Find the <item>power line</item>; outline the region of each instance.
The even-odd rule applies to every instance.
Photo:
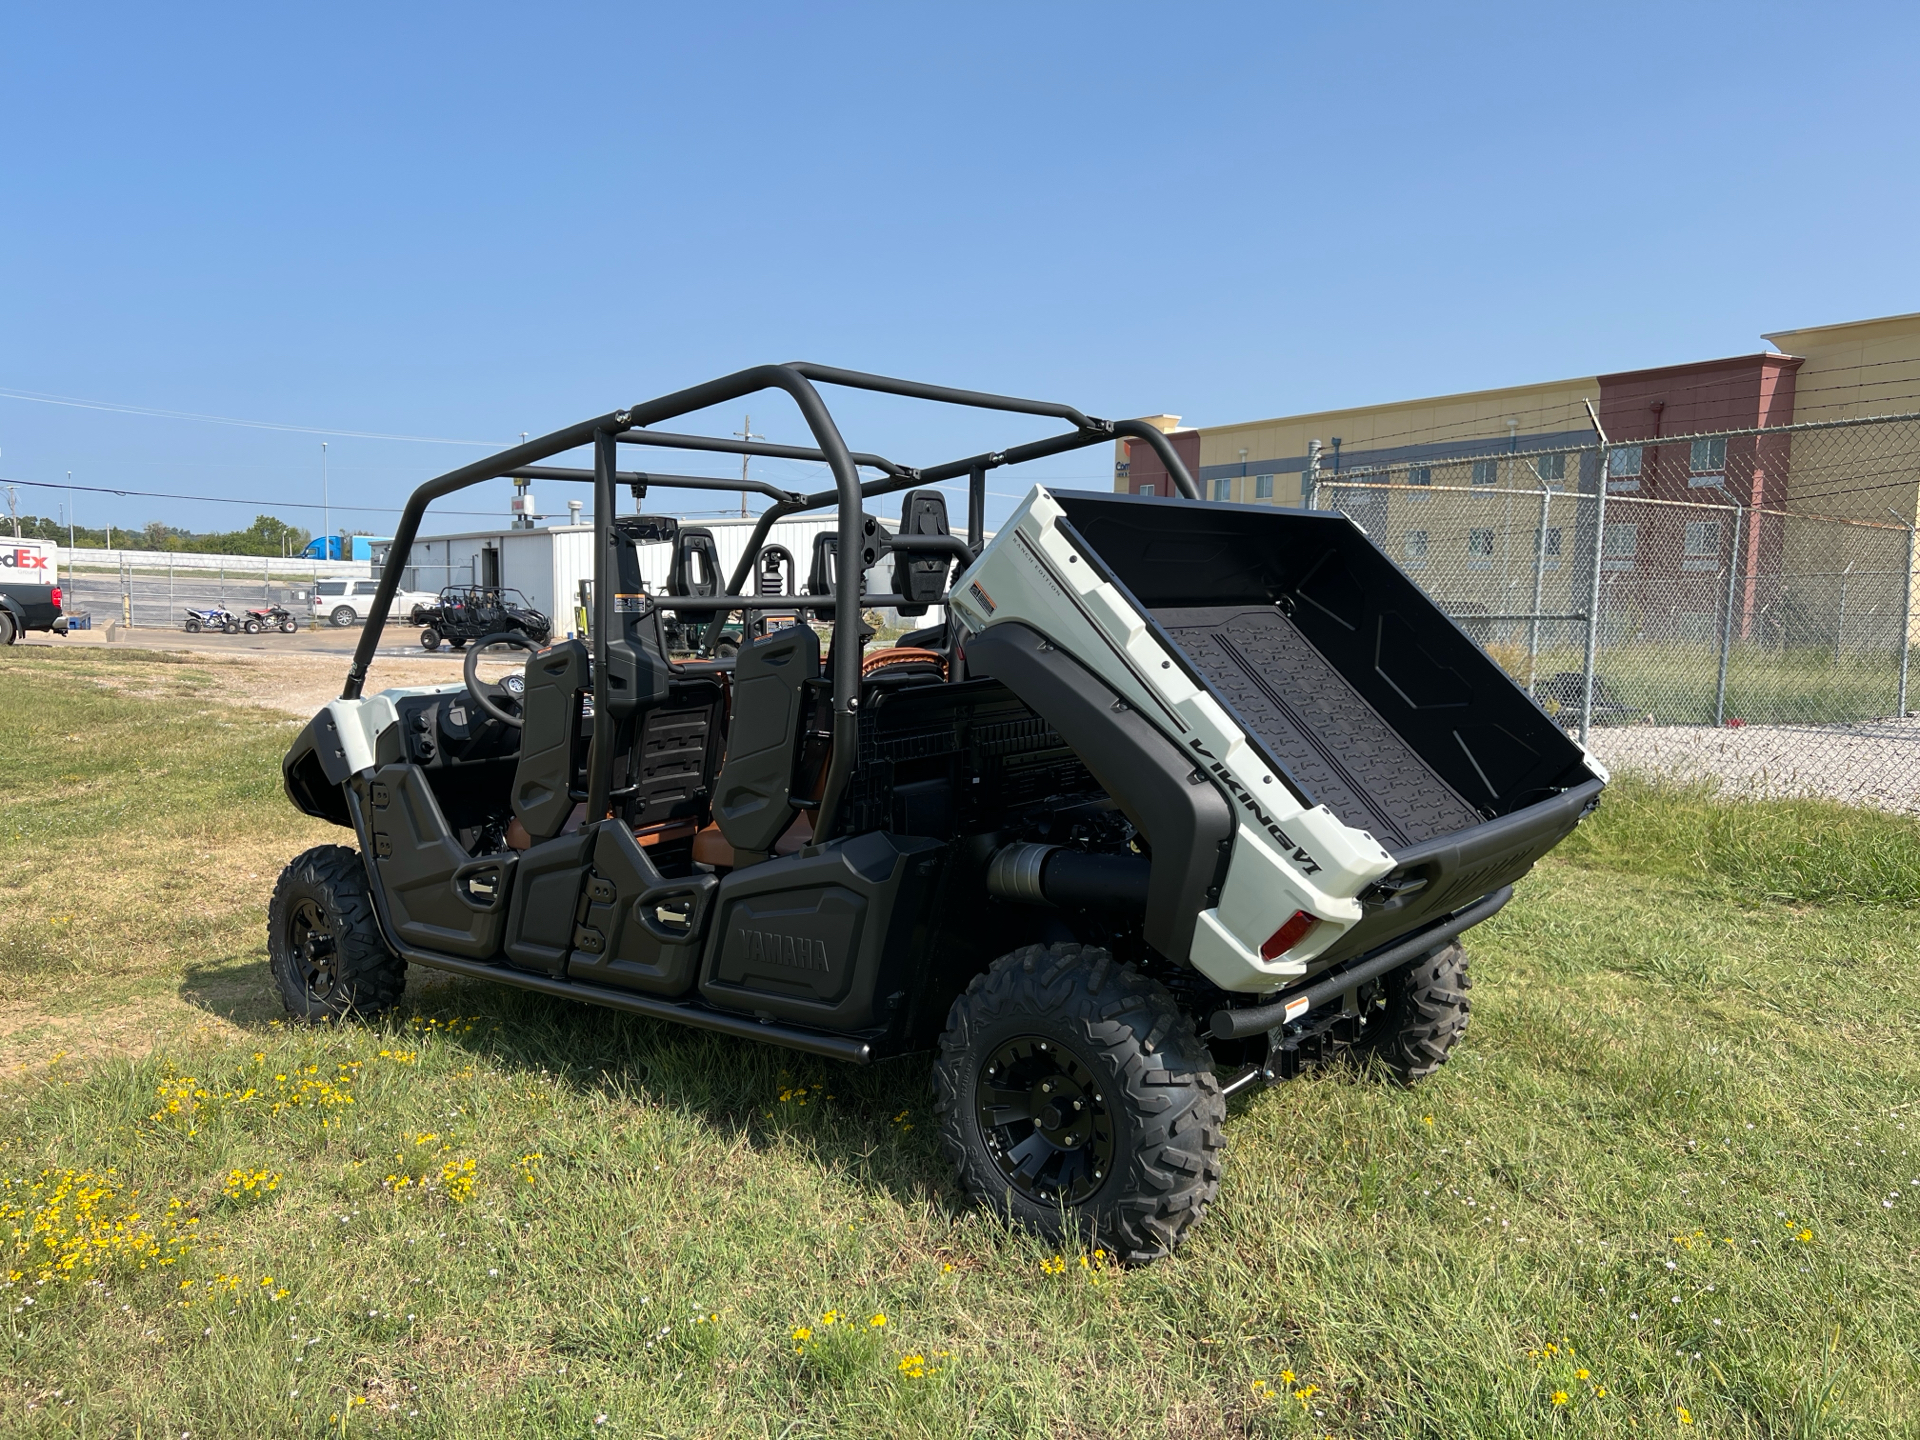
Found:
[[[496,449],[506,448],[510,441],[486,441],[362,431],[270,422],[179,411],[0,388],[0,398],[124,414],[148,418],[161,418],[219,424],[264,430],[390,441],[457,445]]]
[[[320,504],[269,499],[251,499],[182,494],[22,480],[14,481],[1,482],[59,491],[71,491],[129,497],[158,498],[199,503],[216,503],[258,508],[279,509],[291,508],[309,510],[329,508]],[[354,513],[402,513],[402,507],[376,507],[343,505],[342,509]],[[478,516],[493,516],[495,511],[440,510],[436,513]]]

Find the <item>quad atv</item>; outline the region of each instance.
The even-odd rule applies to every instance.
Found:
[[[537,648],[551,639],[552,623],[544,613],[534,608],[518,590],[473,586],[443,588],[434,606],[415,606],[411,616],[413,623],[424,624],[419,641],[427,652],[437,652],[444,641],[457,650],[482,637],[503,633],[522,635]]]
[[[586,421],[428,482],[409,501],[340,698],[317,713],[283,760],[286,792],[300,810],[350,829],[355,844],[310,849],[282,873],[269,912],[271,966],[288,1010],[309,1020],[376,1012],[398,1001],[410,963],[859,1064],[929,1050],[941,1140],[972,1196],[1043,1233],[1075,1224],[1130,1260],[1165,1255],[1214,1200],[1229,1095],[1356,1049],[1411,1082],[1443,1063],[1467,1026],[1467,960],[1457,937],[1499,910],[1520,878],[1597,803],[1606,774],[1344,515],[1203,503],[1169,441],[1144,422],[1096,420],[1072,408],[794,363],[758,368]],[[505,636],[529,654],[513,688],[483,682],[471,651],[465,683],[361,694],[403,563],[429,501],[501,476],[591,483],[595,521],[592,643]],[[771,497],[723,593],[655,600],[641,587],[638,547],[664,520],[615,517],[622,447],[650,446],[824,461],[834,487],[808,495],[753,481],[681,480]],[[841,386],[1065,422],[1060,434],[920,470],[847,448],[816,386]],[[1185,498],[1059,492],[1036,484],[989,545],[981,535],[987,471],[1115,440],[1151,445]],[[837,508],[829,593],[765,593],[750,581],[776,519]],[[816,441],[804,448],[663,432],[664,422],[766,389],[792,396]],[[663,602],[681,618],[804,614],[832,624],[825,656],[814,623],[747,637],[732,660],[673,661],[665,651]],[[946,619],[884,651],[864,651],[861,608],[940,605]],[[970,491],[967,539],[948,533],[939,483],[959,479]],[[863,507],[904,490],[906,523],[890,534]],[[862,578],[890,556],[893,594],[863,595]],[[575,447],[591,447],[591,470],[550,464]]]
[[[285,607],[276,604],[246,609],[241,620],[241,627],[247,634],[256,634],[266,631],[277,631],[290,634],[295,633],[299,627],[295,618]]]
[[[242,624],[239,618],[223,607],[184,607],[185,619],[182,626],[186,633],[198,633],[208,631],[234,634],[241,633]]]

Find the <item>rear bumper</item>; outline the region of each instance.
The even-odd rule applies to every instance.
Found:
[[[52,633],[65,636],[69,631],[69,618],[63,615],[55,618],[50,627]]]

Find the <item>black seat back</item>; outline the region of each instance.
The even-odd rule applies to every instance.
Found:
[[[939,602],[944,594],[951,560],[949,556],[895,551],[893,568],[894,592],[914,602],[897,608],[901,616],[923,616],[931,604]],[[946,536],[950,534],[944,497],[935,489],[909,492],[903,501],[899,534],[906,535]]]
[[[834,591],[837,561],[838,537],[833,531],[823,530],[814,535],[810,567],[805,592],[810,595],[831,595]]]
[[[718,593],[720,582],[720,563],[715,538],[711,530],[701,527],[683,527],[678,531],[667,586],[669,595],[707,597]]]
[[[724,764],[715,788],[713,815],[727,841],[738,851],[767,851],[790,824],[794,814],[790,795],[800,735],[806,711],[805,683],[820,675],[820,644],[811,626],[788,627],[740,646],[733,673],[733,703]]]
[[[777,595],[791,593],[796,570],[796,563],[791,552],[781,545],[769,545],[762,550],[755,567],[755,594],[760,595]]]
[[[580,640],[567,640],[531,656],[526,663],[521,745],[511,798],[513,812],[536,843],[559,833],[575,803],[569,796],[577,770],[582,692],[591,688],[589,647]]]

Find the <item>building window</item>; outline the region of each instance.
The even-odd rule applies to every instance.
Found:
[[[1429,532],[1425,530],[1408,530],[1403,535],[1403,552],[1406,569],[1417,569],[1425,567],[1429,548]]]
[[[1607,470],[1609,492],[1637,491],[1640,487],[1643,459],[1642,447],[1638,445],[1615,447],[1608,454]]]
[[[1559,527],[1549,527],[1542,531],[1536,531],[1536,544],[1539,549],[1542,569],[1558,569],[1563,553],[1563,529]]]
[[[1495,540],[1495,531],[1491,528],[1472,528],[1468,534],[1468,568],[1479,569],[1490,568],[1493,560]]]
[[[1689,470],[1691,476],[1711,475],[1716,477],[1725,472],[1726,450],[1726,438],[1721,436],[1696,439],[1691,442]]]
[[[1255,476],[1255,499],[1270,500],[1274,494],[1274,485],[1275,477],[1270,474]]]
[[[1716,570],[1720,546],[1720,523],[1716,520],[1687,521],[1685,532],[1683,570]]]
[[[1564,488],[1567,456],[1563,453],[1535,456],[1534,467],[1538,478],[1546,488],[1559,489]]]
[[[1493,458],[1473,461],[1471,483],[1476,486],[1490,486],[1497,483],[1499,462]]]
[[[1603,551],[1603,568],[1620,570],[1633,568],[1637,554],[1637,523],[1612,523],[1606,524]]]
[[[1156,482],[1148,481],[1137,484],[1134,493],[1144,495],[1158,495]]]
[[[1228,476],[1214,479],[1211,483],[1212,499],[1216,501],[1227,501],[1231,499],[1231,480]]]

